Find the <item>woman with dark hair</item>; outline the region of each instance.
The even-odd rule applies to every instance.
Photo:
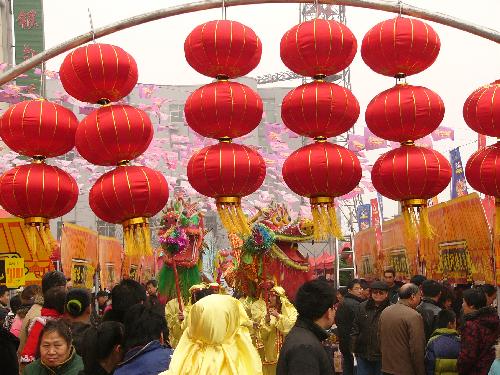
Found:
[[[84,363],[84,370],[78,375],[110,375],[114,373],[114,370],[123,358],[123,345],[125,337],[123,324],[112,321],[104,322],[97,327],[91,327],[85,332],[82,343],[82,355]]]
[[[24,369],[23,375],[77,375],[83,368],[83,363],[81,357],[77,355],[72,344],[72,340],[71,331],[68,325],[62,320],[53,320],[47,322],[41,331],[38,347],[38,351],[39,355],[37,360],[33,362]]]
[[[82,355],[81,344],[85,331],[91,327],[90,321],[91,309],[91,298],[90,294],[86,289],[80,288],[71,288],[66,295],[64,320],[67,322],[71,329],[73,338],[73,344],[78,354]]]

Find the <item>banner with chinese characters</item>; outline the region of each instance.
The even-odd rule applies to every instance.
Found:
[[[44,31],[43,4],[43,0],[13,0],[15,48],[15,63],[19,64],[39,53],[44,51]],[[38,94],[40,87],[40,75],[36,75],[34,68],[26,73],[27,77],[16,79],[16,84],[22,86],[31,86]]]
[[[98,263],[98,233],[87,228],[70,223],[63,223],[61,242],[61,258],[63,273],[68,276],[71,275],[74,287],[81,287],[92,288],[93,284],[93,276]]]
[[[357,208],[357,216],[358,228],[360,231],[366,229],[370,227],[371,211],[371,205],[369,204],[365,204],[363,205],[359,205]]]
[[[9,288],[15,289],[25,285],[25,275],[24,258],[7,258],[4,260],[5,264],[4,266],[5,270],[5,285]]]
[[[101,275],[101,287],[110,290],[120,281],[120,276],[122,272],[122,259],[123,249],[120,241],[115,238],[111,237],[99,236],[99,260]]]
[[[356,265],[358,276],[367,280],[372,280],[381,276],[382,272],[381,267],[382,263],[379,257],[379,251],[375,239],[375,229],[372,227],[357,233],[354,237],[354,246]]]
[[[380,249],[381,245],[382,235],[381,226],[380,211],[379,213],[378,198],[374,198],[370,200],[371,208],[371,226],[375,227],[375,232],[377,244],[377,248]]]
[[[451,283],[468,283],[473,281],[472,275],[477,272],[469,254],[466,241],[456,241],[454,242],[444,242],[439,244],[439,262],[438,269],[442,274],[444,279],[448,280]]]
[[[37,234],[35,238],[29,241],[25,234],[23,220],[16,218],[4,218],[0,220],[0,284],[5,285],[6,282],[13,283],[22,283],[18,286],[37,284],[41,284],[42,275],[54,269],[50,257],[50,255],[44,245],[41,237]],[[19,271],[21,259],[23,264],[24,275],[19,275]]]
[[[395,249],[390,249],[388,252],[388,265],[393,268],[398,276],[403,279],[408,279],[412,277],[412,272],[409,265],[409,261],[407,251],[405,248],[399,248]]]
[[[456,148],[450,151],[450,158],[452,169],[451,199],[463,196],[468,194],[467,189],[467,185],[465,176],[465,172],[462,164],[460,152],[459,148]]]

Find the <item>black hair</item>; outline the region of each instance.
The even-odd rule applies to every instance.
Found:
[[[455,322],[456,320],[456,315],[454,311],[450,310],[443,309],[438,313],[436,322],[437,326],[437,328],[447,328],[449,324]]]
[[[65,276],[62,272],[58,271],[50,271],[43,276],[42,281],[42,291],[44,295],[50,288],[61,286],[66,286],[67,280]]]
[[[335,302],[335,290],[325,281],[316,279],[305,283],[298,289],[295,300],[295,305],[300,317],[312,321],[314,321],[322,317],[328,309],[332,308]]]
[[[61,314],[63,314],[65,309],[64,309],[67,291],[64,286],[57,286],[59,287],[54,287],[50,289],[44,293],[44,302],[43,307],[55,310]]]
[[[22,306],[21,296],[18,294],[16,295],[10,299],[10,307],[13,313],[16,314],[17,314],[17,312]]]
[[[109,297],[109,293],[105,290],[101,290],[96,293],[96,298],[103,297]]]
[[[394,278],[396,275],[396,270],[395,272],[394,268],[388,268],[384,270],[384,276],[386,272],[387,273],[391,273],[393,276]]]
[[[497,288],[494,285],[490,284],[482,284],[484,285],[479,285],[479,289],[480,287],[486,295],[490,297],[494,296],[497,292]]]
[[[355,284],[359,284],[361,287],[361,281],[358,279],[353,279],[349,281],[347,285],[347,289],[350,290],[354,287]]]
[[[455,299],[453,293],[453,291],[448,287],[444,285],[442,285],[442,287],[441,294],[439,298],[438,303],[441,307],[444,307],[445,302],[448,300],[452,301],[452,304]]]
[[[9,291],[9,287],[8,289],[5,285],[0,285],[0,296],[2,296],[7,292]]]
[[[130,279],[123,279],[120,283],[113,288],[111,293],[112,305],[112,310],[105,314],[104,320],[112,320],[122,322],[125,314],[130,307],[136,304],[145,302],[147,297],[145,288],[141,284],[134,280]]]
[[[427,280],[426,276],[422,275],[415,275],[410,279],[410,283],[414,284],[420,287],[421,286],[423,282]]]
[[[158,284],[157,280],[153,279],[149,280],[146,284],[146,286],[151,285],[156,288]]]
[[[36,285],[30,285],[26,287],[25,287],[21,293],[20,295],[21,299],[23,302],[23,304],[33,304],[36,296],[41,294],[42,292],[40,286]]]
[[[192,294],[192,303],[195,303],[201,299],[209,295],[214,294],[214,291],[210,289],[206,288],[208,289],[204,289],[198,290]]]
[[[422,292],[423,296],[433,298],[438,296],[442,291],[442,285],[436,281],[434,280],[425,280],[422,284]]]
[[[168,330],[164,314],[164,309],[157,305],[149,307],[142,304],[136,304],[129,308],[124,317],[125,335],[125,346],[127,350],[134,347],[143,346],[152,341],[160,339],[162,332],[166,340],[168,336]]]
[[[406,287],[402,287],[398,292],[398,295],[400,299],[408,299],[419,292],[419,287],[414,284],[410,284],[412,283],[408,284],[405,285],[407,285]]]
[[[123,345],[125,338],[125,330],[122,323],[111,321],[101,323],[98,327],[90,327],[85,331],[82,343],[82,357],[84,364],[84,371],[89,374],[96,373],[99,369],[99,361],[103,360],[109,357],[116,345]]]
[[[69,347],[72,345],[72,335],[71,330],[69,326],[65,321],[61,319],[55,320],[49,320],[42,329],[39,337],[38,346],[38,358],[39,356],[41,343],[43,338],[44,334],[52,332],[56,332],[62,337]]]
[[[342,286],[340,287],[339,287],[337,291],[341,296],[345,297],[348,291],[347,288],[348,287]]]
[[[368,289],[369,287],[369,283],[364,279],[360,279],[359,282],[360,280],[360,285],[362,288],[363,289]]]
[[[487,301],[486,296],[482,289],[477,288],[473,288],[471,289],[465,290],[463,293],[463,298],[469,307],[474,307],[475,309],[479,309],[484,307],[487,305]]]
[[[79,317],[84,314],[90,305],[91,301],[90,294],[87,289],[79,288],[73,288],[67,292],[65,303],[65,309],[67,313],[71,316],[75,318]]]

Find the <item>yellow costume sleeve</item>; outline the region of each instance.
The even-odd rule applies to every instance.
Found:
[[[172,348],[176,347],[183,333],[182,324],[179,320],[178,315],[179,311],[178,302],[175,298],[168,302],[165,306],[165,313],[167,324],[169,331],[169,341]]]

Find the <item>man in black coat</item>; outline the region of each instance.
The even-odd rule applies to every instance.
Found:
[[[280,353],[277,368],[277,375],[334,375],[333,356],[329,355],[321,343],[328,338],[327,330],[333,325],[335,313],[334,308],[335,296],[333,288],[324,280],[312,280],[302,285],[297,292],[295,303],[298,314],[297,322],[286,337]]]
[[[0,327],[0,364],[1,368],[0,373],[6,375],[18,375],[19,373],[17,351],[19,344],[19,339],[14,335],[1,326]],[[5,317],[4,313],[0,311],[0,319],[4,319]]]
[[[345,297],[343,302],[338,309],[335,320],[337,326],[339,342],[339,348],[343,358],[343,375],[354,375],[354,358],[350,348],[350,337],[353,324],[355,318],[358,313],[360,303],[363,301],[362,296],[362,288],[359,279],[353,279],[347,284],[348,292]]]
[[[425,280],[422,284],[422,291],[423,297],[420,305],[415,309],[420,313],[423,318],[426,342],[428,342],[432,334],[437,327],[437,316],[441,309],[438,303],[441,294],[442,288],[441,284],[436,281],[432,280]]]

